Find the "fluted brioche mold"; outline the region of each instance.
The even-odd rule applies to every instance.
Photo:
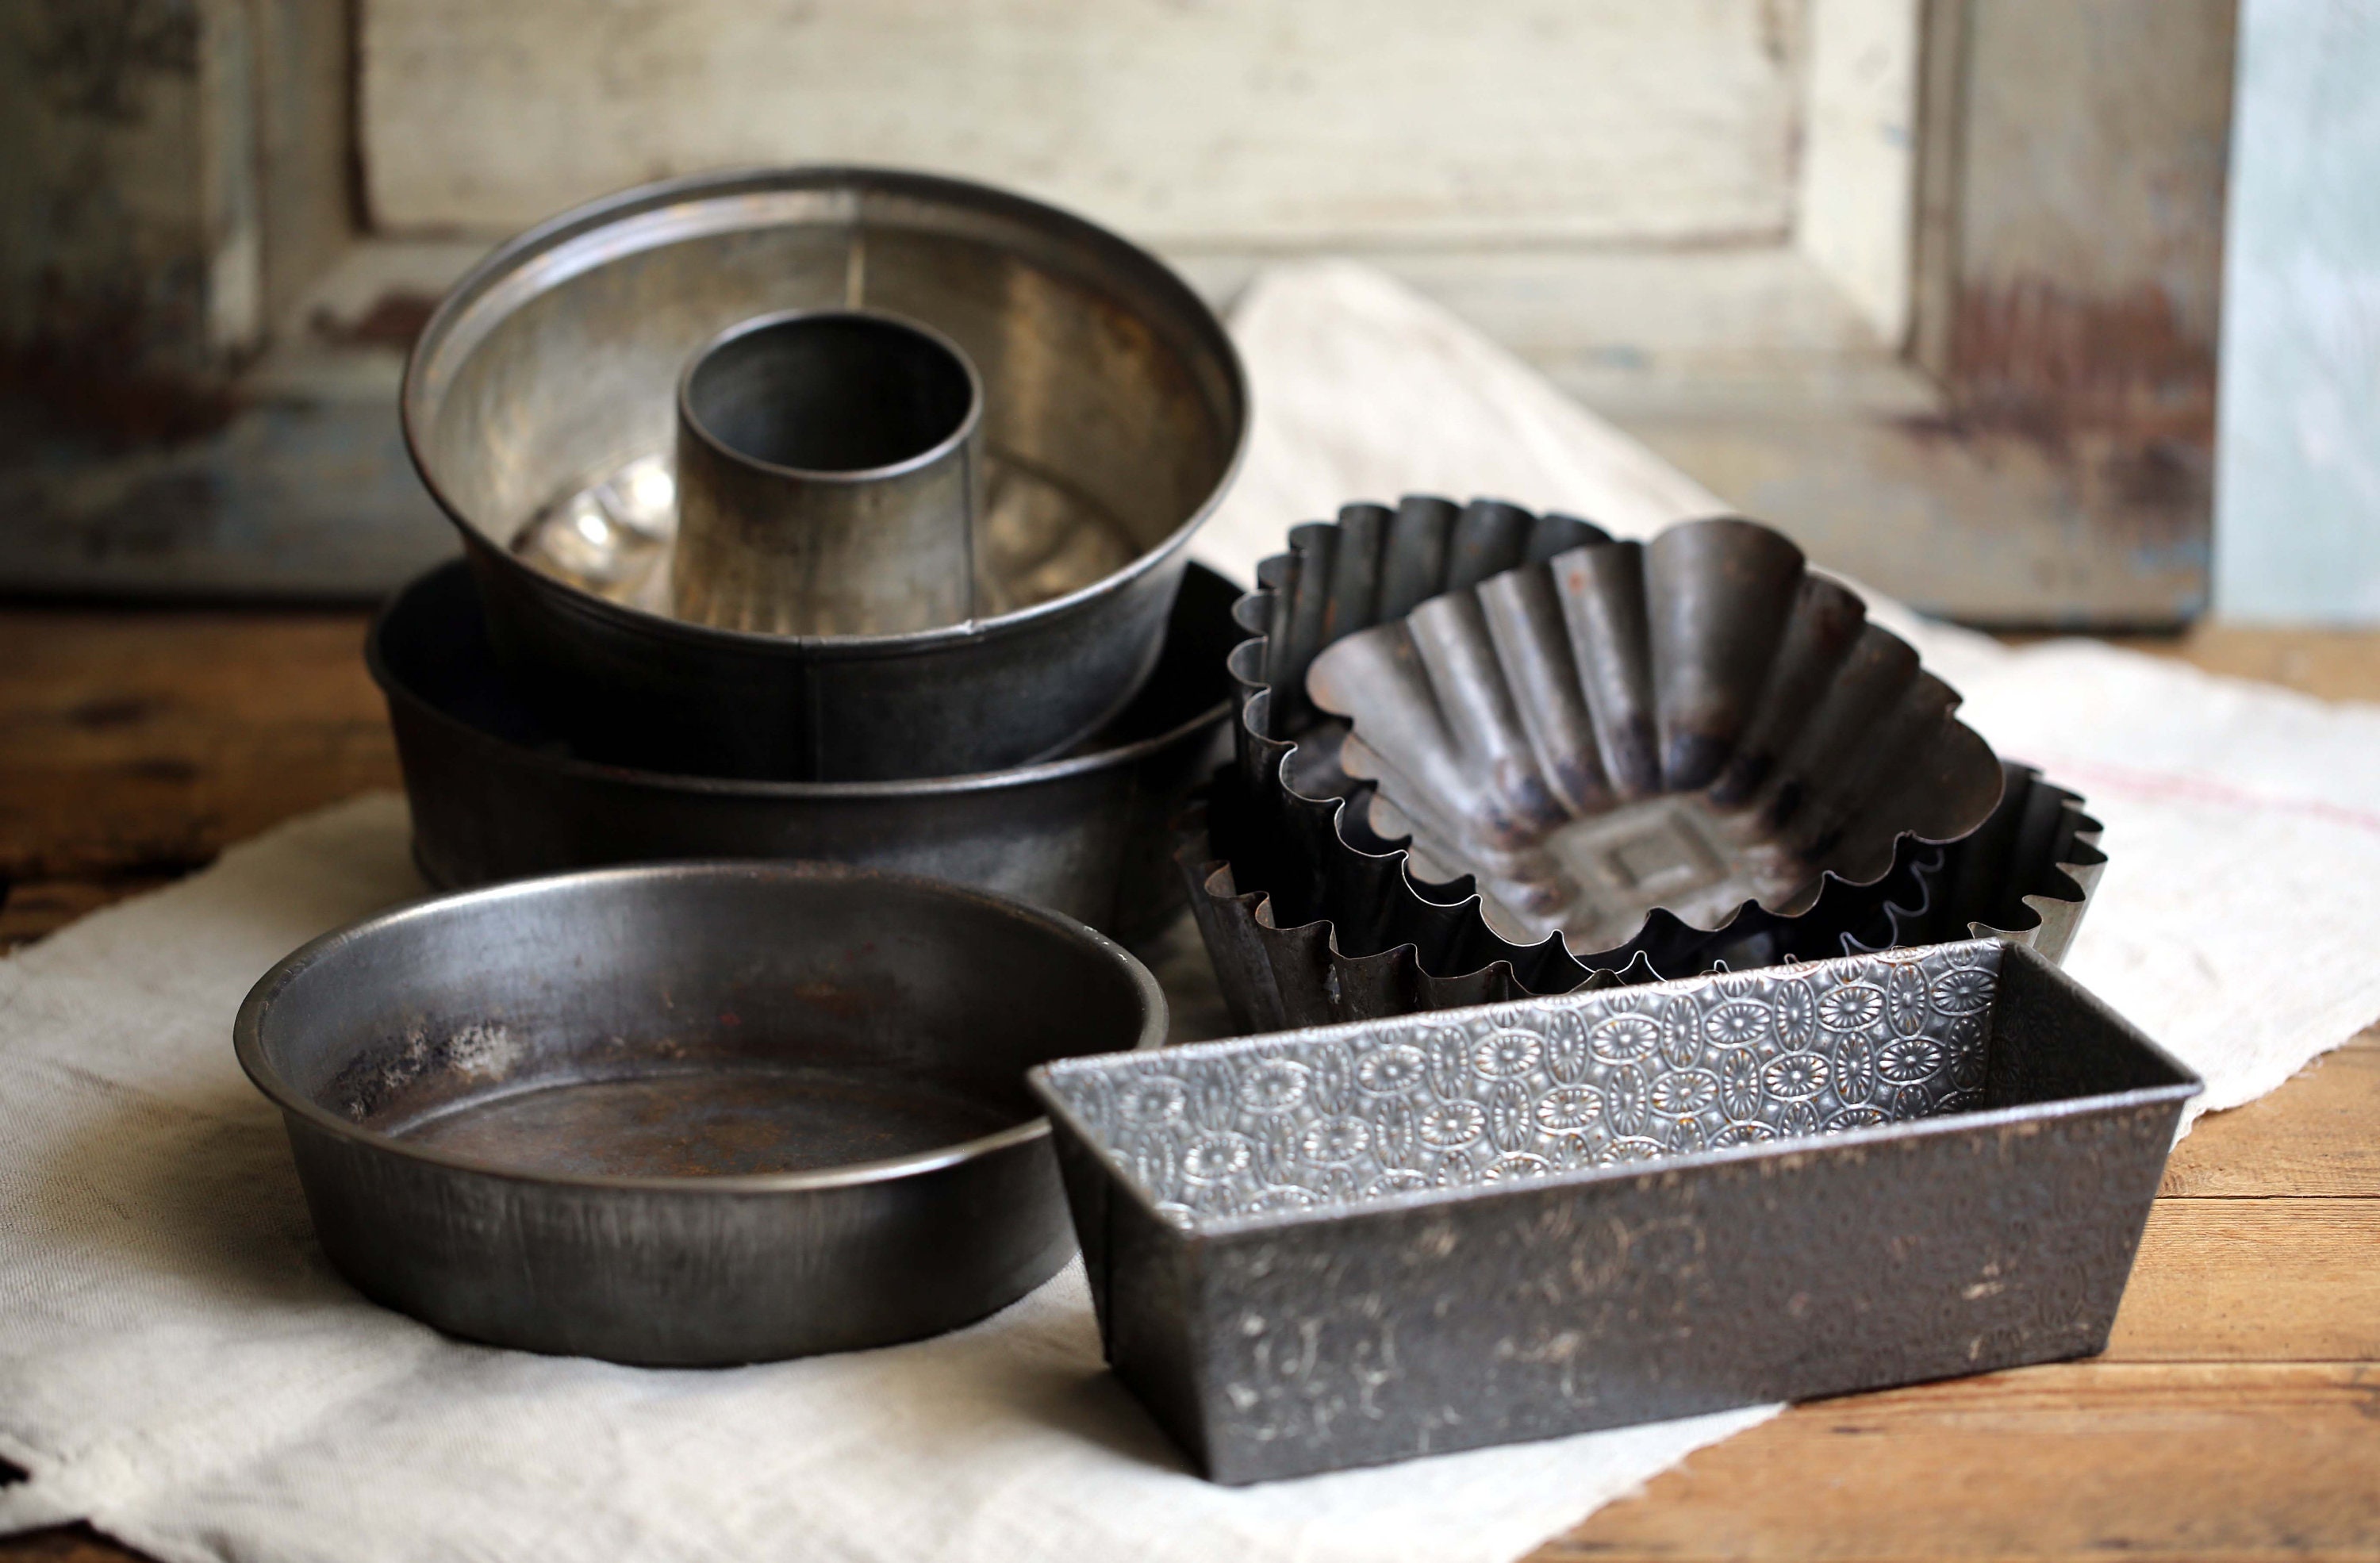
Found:
[[[1308,696],[1316,709],[1353,721],[1339,759],[1349,777],[1376,783],[1370,823],[1380,838],[1411,836],[1415,873],[1427,879],[1475,876],[1491,927],[1518,941],[1560,932],[1579,950],[1623,945],[1658,908],[1705,930],[1721,927],[1747,902],[1789,917],[1814,906],[1828,874],[1853,885],[1874,885],[1890,870],[1900,840],[1953,841],[1979,827],[1998,800],[2001,774],[1987,744],[1951,715],[1959,699],[1896,635],[1865,622],[1864,603],[1844,586],[1807,571],[1801,551],[1779,533],[1753,522],[1721,519],[1675,525],[1647,545],[1596,540],[1425,600],[1405,615],[1336,640],[1309,665]]]
[[[1543,616],[1543,605],[1493,579],[1523,566],[1549,568],[1558,556],[1627,549],[1587,523],[1485,500],[1464,506],[1416,495],[1394,507],[1350,504],[1336,521],[1295,527],[1288,552],[1267,560],[1234,612],[1250,637],[1233,648],[1229,664],[1243,695],[1235,765],[1217,777],[1208,805],[1186,824],[1177,855],[1227,995],[1243,1025],[1298,1024],[1446,1007],[1962,936],[1969,926],[2062,954],[2097,873],[2096,828],[2072,797],[2015,765],[1984,830],[1948,848],[1900,832],[1877,877],[1862,886],[1823,868],[1790,916],[1748,901],[1702,927],[1656,907],[1629,939],[1594,949],[1554,934],[1512,939],[1491,926],[1473,882],[1376,828],[1399,817],[1376,806],[1373,783],[1341,764],[1345,728],[1307,699],[1305,672],[1322,650],[1438,597],[1488,584],[1487,598],[1522,597],[1518,609]],[[1777,765],[1779,722],[1739,729],[1732,751],[1663,741],[1658,689],[1637,749],[1595,747],[1603,779],[1698,774],[1758,803]],[[1876,648],[1849,590],[1802,570],[1778,636],[1832,635]],[[1715,678],[1700,685],[1671,680],[1671,709],[1724,712],[1729,685]],[[1673,720],[1673,739],[1724,728]],[[1637,567],[1674,551],[1644,550]],[[1560,782],[1580,794],[1575,770]]]

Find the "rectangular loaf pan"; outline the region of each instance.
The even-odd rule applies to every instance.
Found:
[[[2184,1103],[2198,1079],[2034,951],[1990,939],[1050,1064],[1029,1077],[1047,1106],[1111,1367],[1213,1481],[1236,1484],[2085,1355],[2104,1348]]]

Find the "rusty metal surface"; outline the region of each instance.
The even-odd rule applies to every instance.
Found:
[[[235,1028],[242,1066],[283,1112],[317,1233],[333,1263],[365,1294],[455,1334],[500,1345],[652,1364],[714,1365],[883,1344],[953,1327],[1003,1305],[1054,1272],[1073,1252],[1042,1121],[1020,1080],[1026,1067],[1079,1051],[1157,1047],[1166,1034],[1166,1004],[1152,976],[1123,949],[1073,920],[1002,897],[924,878],[816,865],[711,862],[556,875],[419,903],[320,939],[282,962],[249,996]]]
[[[1783,535],[1753,522],[1719,519],[1672,525],[1650,543],[1595,542],[1431,598],[1402,615],[1334,640],[1309,665],[1308,697],[1317,709],[1352,722],[1337,762],[1351,780],[1373,782],[1368,825],[1381,838],[1409,837],[1411,871],[1436,883],[1473,877],[1490,929],[1518,943],[1561,933],[1574,950],[1615,949],[1634,938],[1656,908],[1704,930],[1722,926],[1748,902],[1789,917],[1814,905],[1828,878],[1871,886],[1888,873],[1903,836],[1937,844],[1970,833],[1997,805],[2002,778],[1987,745],[1952,717],[1959,698],[1899,637],[1870,623],[1858,595],[1813,571]]]
[[[1111,1367],[1212,1480],[1239,1483],[2087,1354],[2105,1345],[2181,1107],[2201,1083],[2034,951],[1989,939],[1777,969],[1053,1064],[1030,1077],[1048,1108]]]
[[[1701,928],[1656,909],[1631,939],[1601,949],[1575,949],[1557,935],[1513,940],[1491,927],[1470,878],[1410,866],[1405,842],[1378,831],[1370,785],[1338,763],[1342,732],[1306,699],[1302,673],[1325,646],[1450,584],[1460,587],[1601,538],[1583,522],[1532,517],[1486,501],[1461,512],[1446,501],[1413,496],[1396,511],[1350,505],[1339,522],[1295,528],[1291,551],[1267,561],[1236,612],[1249,636],[1231,654],[1244,699],[1237,765],[1219,779],[1176,854],[1226,994],[1244,1030],[1327,1023],[1608,985],[1994,931],[2062,955],[2097,874],[2096,827],[2074,798],[2022,767],[2005,767],[1999,805],[1967,845],[1942,848],[1913,839],[1900,842],[1880,878],[1863,887],[1828,875],[1801,915],[1786,917],[1753,903]],[[1658,721],[1649,719],[1635,765],[1658,767]],[[1452,570],[1440,541],[1501,539],[1469,548]],[[1375,608],[1350,607],[1372,590]]]
[[[1183,900],[1168,827],[1191,790],[1227,752],[1231,689],[1223,658],[1238,635],[1230,615],[1236,587],[1198,564],[1187,568],[1157,667],[1123,714],[1066,757],[1006,770],[909,782],[780,782],[674,775],[595,763],[575,754],[516,695],[494,661],[468,573],[453,563],[410,585],[384,609],[367,640],[366,660],[386,697],[411,810],[416,859],[431,883],[447,888],[615,863],[718,855],[815,859],[929,875],[1020,897],[1128,939],[1151,931],[1177,914]]]
[[[459,282],[415,345],[401,403],[408,443],[426,486],[456,526],[480,584],[496,650],[552,722],[584,751],[623,765],[769,780],[862,781],[952,774],[1030,762],[1076,741],[1121,710],[1154,661],[1190,534],[1222,495],[1245,440],[1247,394],[1236,354],[1214,312],[1157,259],[1075,216],[984,186],[889,169],[808,167],[706,176],[646,186],[578,208],[506,244]],[[973,548],[1001,587],[958,621],[882,633],[771,634],[686,622],[658,601],[558,572],[552,556],[514,545],[633,463],[674,446],[675,389],[690,356],[725,329],[766,313],[865,308],[930,327],[953,342],[982,381],[981,443],[988,462],[1035,479],[987,493]]]
[[[956,344],[921,323],[879,310],[783,311],[738,323],[691,358],[677,386],[676,533],[667,561],[673,615],[722,628],[788,635],[883,634],[936,628],[978,618],[973,544],[982,496],[983,382]]]

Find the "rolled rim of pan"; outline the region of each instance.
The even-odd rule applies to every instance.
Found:
[[[409,924],[449,918],[504,902],[674,878],[710,877],[838,881],[857,888],[872,883],[973,903],[990,913],[1036,924],[1062,940],[1093,952],[1129,978],[1138,1001],[1141,1026],[1129,1050],[1155,1049],[1164,1042],[1169,1011],[1154,975],[1119,943],[1071,918],[1003,895],[917,876],[822,864],[727,859],[677,862],[578,870],[422,898],[361,919],[309,941],[275,964],[246,995],[234,1024],[235,1051],[250,1082],[283,1111],[332,1136],[387,1155],[451,1170],[543,1185],[703,1196],[808,1193],[850,1188],[915,1177],[998,1153],[1050,1135],[1046,1115],[927,1151],[804,1171],[692,1177],[590,1173],[525,1168],[419,1145],[340,1117],[292,1084],[271,1062],[264,1036],[277,1000],[306,975]]]
[[[1025,787],[1124,765],[1172,746],[1226,718],[1238,698],[1229,695],[1158,733],[1119,745],[1006,769],[928,778],[830,782],[749,779],[667,772],[594,760],[573,755],[545,753],[504,737],[457,715],[420,693],[392,666],[386,647],[392,624],[423,592],[437,588],[467,569],[460,562],[449,562],[419,576],[382,604],[368,632],[364,657],[369,672],[386,698],[448,733],[456,742],[509,757],[557,774],[659,791],[783,801],[909,798]]]

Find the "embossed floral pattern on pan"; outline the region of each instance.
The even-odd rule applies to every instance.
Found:
[[[1049,1084],[1141,1193],[1176,1222],[1352,1205],[1433,1190],[1460,1189],[1862,1129],[1982,1107],[1996,948],[1963,943],[1608,992],[1549,1010],[1545,1003],[1410,1016],[1343,1036],[1246,1039],[1052,1068]]]

